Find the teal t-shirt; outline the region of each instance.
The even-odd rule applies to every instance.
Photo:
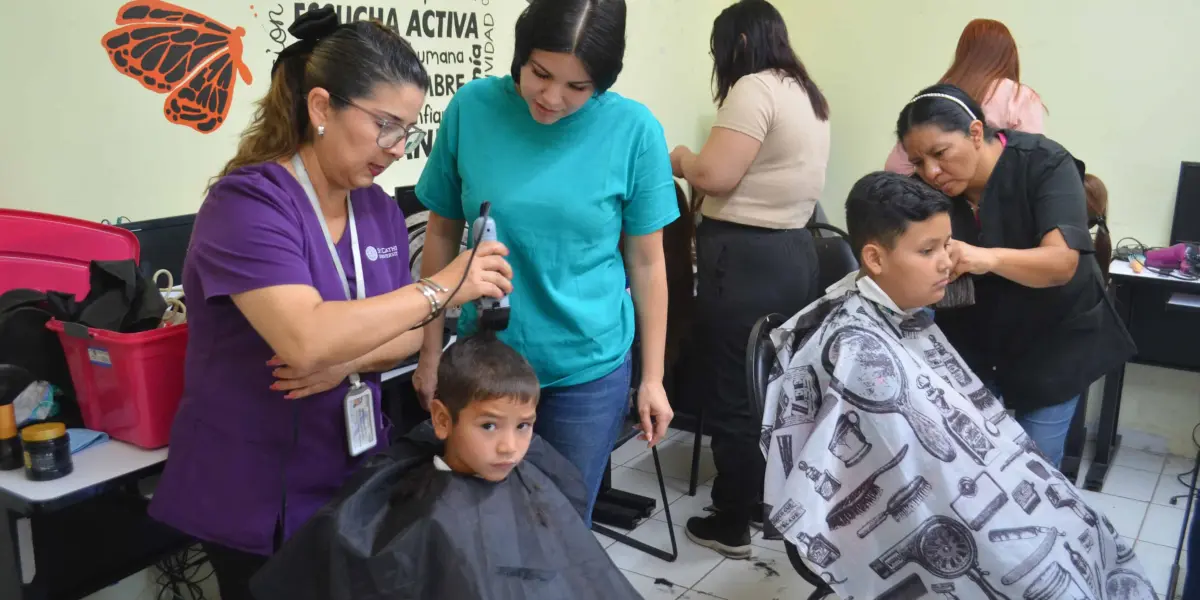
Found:
[[[533,366],[543,387],[558,387],[595,381],[619,368],[631,348],[635,327],[635,315],[619,246],[621,234],[636,236],[654,233],[680,216],[663,128],[645,106],[610,91],[592,98],[575,113],[549,126],[535,122],[511,77],[478,79],[460,88],[443,114],[431,154],[415,190],[423,205],[444,218],[466,221],[471,228],[483,202],[490,202],[500,241],[508,247],[514,275],[509,326],[499,337],[522,354]],[[469,335],[476,330],[475,306],[467,305],[459,324],[460,335]]]

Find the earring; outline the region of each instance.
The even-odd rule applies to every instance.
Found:
[[[317,129],[318,136],[319,136],[323,137],[325,133],[325,129],[324,125],[319,125]]]

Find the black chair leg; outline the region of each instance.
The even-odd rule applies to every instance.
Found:
[[[1077,483],[1079,471],[1082,464],[1082,456],[1086,441],[1086,423],[1089,390],[1084,390],[1077,405],[1075,413],[1069,426],[1067,437],[1064,444],[1064,456],[1059,470],[1073,483]]]
[[[671,547],[670,553],[632,538],[602,525],[593,522],[592,530],[614,540],[667,562],[674,562],[678,557],[678,547],[665,486],[665,481],[662,471],[657,447],[652,447],[652,452],[667,524]]]
[[[702,438],[704,427],[704,411],[701,407],[698,411],[697,416],[692,453],[692,457],[688,495],[694,497],[697,491],[699,472],[699,467],[702,445]]]
[[[817,588],[809,595],[808,600],[819,600],[835,594],[828,582],[821,577],[809,569],[800,556],[797,547],[793,544],[789,542],[785,542],[787,555],[795,571],[807,582]]]

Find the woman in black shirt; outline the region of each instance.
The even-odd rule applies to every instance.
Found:
[[[1061,145],[1041,135],[988,128],[981,108],[958,87],[942,84],[925,89],[901,110],[896,133],[919,177],[952,198],[954,277],[972,277],[975,300],[970,306],[937,309],[936,321],[966,361],[1004,401],[1042,452],[1056,465],[1062,460],[1064,441],[1079,398],[1090,384],[1133,356],[1134,344],[1106,296],[1088,228],[1082,166]]]

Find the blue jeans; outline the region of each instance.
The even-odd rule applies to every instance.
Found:
[[[535,432],[580,470],[589,493],[585,522],[590,528],[592,510],[619,430],[628,413],[633,360],[628,357],[621,367],[612,373],[594,381],[567,387],[542,389],[538,406]]]
[[[1052,406],[1016,413],[1014,417],[1053,466],[1059,467],[1064,454],[1065,442],[1080,396],[1076,396],[1065,402]]]
[[[1065,448],[1065,441],[1081,395],[1059,404],[1017,413],[1013,416],[1044,455],[1055,468],[1060,467]],[[991,382],[985,380],[985,386],[998,398],[1002,398],[998,388]]]

